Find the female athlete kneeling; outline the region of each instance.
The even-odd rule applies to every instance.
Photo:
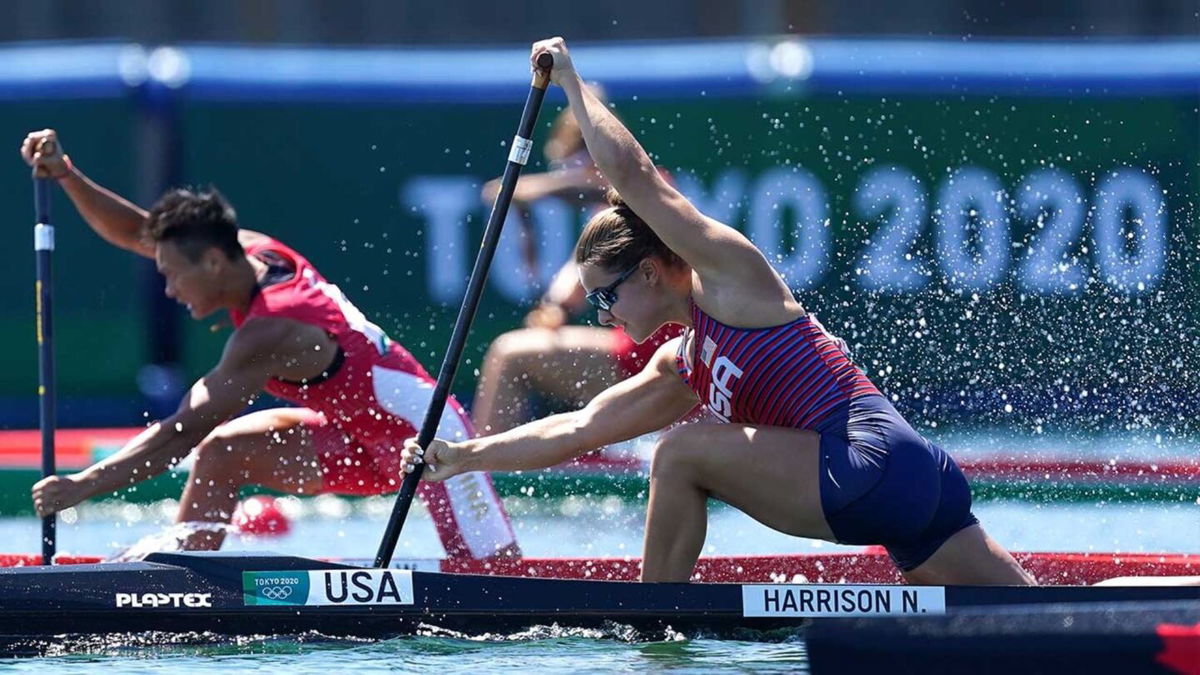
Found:
[[[701,423],[679,426],[661,436],[652,463],[642,577],[643,581],[687,581],[705,540],[707,498],[717,498],[784,533],[845,543],[884,545],[908,582],[923,584],[1030,584],[1033,580],[981,527],[971,512],[970,486],[948,454],[916,433],[846,354],[844,346],[801,307],[761,253],[740,233],[703,215],[664,180],[631,133],[581,83],[561,38],[534,43],[532,59],[547,51],[555,56],[552,80],[564,88],[594,162],[623,199],[593,218],[581,234],[575,253],[581,281],[603,324],[621,326],[634,340],[643,341],[666,322],[686,326],[685,335],[664,345],[641,373],[601,393],[581,411],[548,417],[494,436],[458,442],[434,441],[424,452],[410,439],[403,452],[405,471],[425,460],[429,479],[442,480],[465,471],[511,471],[549,467],[595,448],[668,427],[700,401],[724,424]]]

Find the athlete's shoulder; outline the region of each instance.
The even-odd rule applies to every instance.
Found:
[[[229,340],[231,344],[235,342],[242,344],[243,348],[263,344],[269,348],[281,340],[291,337],[309,327],[306,323],[288,317],[270,316],[251,316],[246,321],[234,331]]]
[[[283,258],[290,266],[312,268],[311,263],[300,253],[275,237],[257,231],[241,229],[238,234],[239,242],[248,255],[256,255],[266,252],[270,252]]]
[[[685,335],[679,335],[663,342],[655,351],[647,368],[651,368],[663,374],[677,377],[678,373],[676,357],[680,354]]]
[[[300,319],[286,316],[250,316],[229,337],[229,346],[237,344],[240,350],[249,351],[276,352],[290,344],[303,345],[312,345],[312,340],[306,341],[307,337],[322,337],[326,334],[324,329]]]
[[[240,244],[247,249],[280,242],[270,236],[260,232],[243,228],[238,230],[238,239]]]
[[[223,365],[237,367],[253,364],[262,364],[275,354],[279,345],[291,342],[293,326],[293,322],[273,317],[251,316],[241,325],[236,328],[225,344],[221,360]]]

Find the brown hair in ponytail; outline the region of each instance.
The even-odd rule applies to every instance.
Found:
[[[616,190],[610,188],[606,196],[610,207],[595,215],[585,226],[579,238],[575,251],[575,262],[580,265],[587,264],[595,265],[610,271],[620,271],[630,268],[646,257],[656,256],[671,266],[683,264],[683,260],[663,242],[645,222],[620,197]]]

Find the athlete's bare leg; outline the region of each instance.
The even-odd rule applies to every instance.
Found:
[[[527,398],[534,393],[545,395],[577,406],[581,406],[618,381],[617,366],[612,354],[614,339],[609,329],[578,326],[564,326],[557,329],[533,328],[514,330],[500,336],[491,344],[485,357],[473,405],[473,423],[480,435],[489,435],[505,431],[528,421]]]
[[[820,497],[819,468],[819,435],[813,432],[779,427],[699,423],[677,427],[661,436],[652,463],[642,569],[642,581],[688,581],[705,540],[707,521],[707,500],[710,496],[730,504],[773,529],[796,536],[833,540],[833,534],[823,515]]]
[[[228,523],[232,517],[241,487],[247,485],[260,485],[287,493],[312,495],[320,492],[323,484],[322,474],[309,433],[302,424],[313,417],[310,410],[295,408],[279,408],[251,413],[218,426],[196,449],[196,460],[181,498],[177,522],[202,521]],[[195,533],[183,545],[190,550],[217,550],[223,541],[224,531]]]
[[[910,584],[927,585],[1032,585],[1037,583],[1005,549],[996,542],[977,524],[957,532],[949,539],[927,560],[912,571],[902,574]]]

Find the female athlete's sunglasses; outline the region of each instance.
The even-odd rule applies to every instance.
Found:
[[[616,288],[629,278],[638,268],[641,261],[639,261],[619,275],[615,281],[606,286],[598,288],[586,294],[586,300],[594,307],[598,310],[606,311],[610,311],[611,307],[618,301],[618,297],[616,293]]]

